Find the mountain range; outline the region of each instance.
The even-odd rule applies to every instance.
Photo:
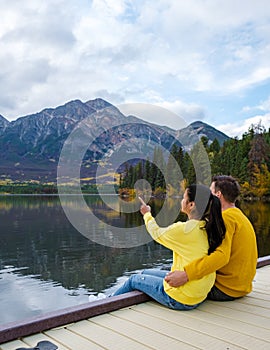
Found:
[[[90,142],[82,162],[81,173],[81,178],[94,178],[97,166],[104,166],[104,173],[121,165],[126,159],[133,161],[143,156],[152,159],[153,152],[156,146],[169,150],[174,142],[188,150],[205,135],[211,143],[215,138],[222,144],[229,137],[211,126],[200,121],[194,122],[182,129],[177,130],[147,122],[135,116],[122,114],[119,109],[101,98],[96,99],[85,102],[74,100],[55,108],[47,108],[37,113],[21,117],[11,122],[0,115],[0,172],[2,179],[9,179],[21,181],[36,180],[43,182],[56,181],[58,160],[63,146],[73,131],[78,129],[79,133],[73,147],[81,147]]]

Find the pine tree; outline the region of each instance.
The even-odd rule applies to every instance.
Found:
[[[216,138],[210,145],[207,137],[202,137],[201,141],[194,145],[190,153],[186,152],[175,143],[172,147],[166,164],[161,148],[155,147],[152,162],[148,159],[145,161],[140,161],[134,166],[125,164],[125,168],[120,177],[120,188],[133,188],[135,183],[139,179],[145,179],[150,183],[153,193],[161,192],[167,189],[168,194],[173,194],[181,192],[181,188],[185,185],[197,182],[201,182],[205,184],[210,183],[211,179],[211,174],[221,174],[232,175],[239,181],[243,188],[244,194],[248,196],[252,194],[259,197],[267,195],[270,196],[270,128],[267,132],[260,122],[258,125],[252,125],[247,132],[242,135],[242,139],[234,138],[229,139],[221,146]]]
[[[166,182],[167,191],[171,193],[171,194],[178,193],[179,193],[180,189],[180,184],[183,179],[183,176],[181,167],[183,166],[183,161],[184,155],[182,147],[178,146],[174,143],[170,152],[166,168],[166,178],[167,184]]]
[[[251,143],[251,147],[248,156],[249,161],[247,166],[248,168],[249,173],[250,181],[253,186],[257,182],[256,179],[256,174],[258,170],[260,171],[262,170],[262,166],[267,165],[268,161],[269,163],[269,158],[270,148],[265,139],[263,134],[265,133],[265,129],[262,127],[260,123],[257,125],[253,126],[254,137],[252,138]]]
[[[190,177],[189,181],[192,180],[199,183],[206,184],[210,184],[211,182],[211,168],[209,158],[204,145],[206,141],[204,138],[204,144],[203,142],[199,142],[195,144],[191,151],[190,156],[193,163],[193,166],[194,172]],[[192,175],[196,177],[192,179]]]
[[[220,161],[220,153],[221,147],[217,139],[215,138],[208,148],[208,155],[211,167],[211,170],[213,174],[215,174],[219,173]]]

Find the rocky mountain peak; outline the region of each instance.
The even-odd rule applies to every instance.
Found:
[[[195,121],[190,124],[186,127],[177,131],[177,137],[182,144],[184,145],[187,150],[191,149],[194,144],[196,143],[204,136],[208,138],[210,143],[216,138],[219,142],[222,145],[225,140],[228,139],[228,136],[211,126],[201,121]]]
[[[98,110],[100,110],[108,107],[112,107],[113,105],[106,101],[100,98],[95,98],[97,99],[87,101],[85,104],[86,105],[92,108],[97,111]]]
[[[176,131],[152,123],[148,123],[135,116],[125,116],[115,106],[100,98],[85,102],[75,99],[55,108],[47,108],[37,113],[21,117],[9,123],[4,117],[0,117],[0,168],[3,175],[14,179],[27,180],[31,179],[55,181],[58,161],[63,145],[74,128],[80,125],[80,137],[73,146],[80,147],[84,142],[93,141],[86,153],[85,161],[82,166],[82,170],[85,177],[89,177],[89,172],[93,175],[94,169],[91,168],[99,161],[106,158],[107,165],[113,161],[112,154],[117,149],[123,160],[128,153],[130,159],[138,157],[142,154],[151,158],[155,145],[168,149],[176,142],[187,150],[203,136],[207,136],[211,142],[216,137],[221,144],[228,137],[214,128],[204,123],[197,121],[183,129]],[[79,124],[83,119],[85,123]]]
[[[8,120],[1,115],[0,116],[0,136],[8,126],[10,123]]]

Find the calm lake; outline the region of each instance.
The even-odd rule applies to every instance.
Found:
[[[88,238],[73,226],[67,218],[58,196],[0,196],[0,306],[1,324],[43,314],[43,313],[87,302],[89,295],[100,292],[111,293],[130,274],[140,269],[165,265],[170,265],[172,253],[153,241],[136,242],[124,248],[110,244],[101,244],[99,240],[89,238],[104,236],[104,226],[102,222],[125,231],[128,237],[134,235],[133,228],[140,225],[144,231],[142,217],[138,211],[139,203],[133,205],[131,210],[127,210],[123,213],[117,196],[109,196],[107,206],[99,196],[85,196],[85,200],[88,206],[99,220],[92,225],[88,223],[90,236]],[[241,208],[250,219],[256,229],[259,256],[270,255],[270,203],[257,203],[242,203]],[[163,203],[157,200],[150,202],[154,216],[159,213]],[[63,200],[70,208],[76,207],[76,199],[70,196]],[[175,199],[167,203],[169,213],[179,204],[181,199]],[[168,225],[166,212],[159,217],[159,224],[163,226]],[[107,229],[106,236],[110,243],[112,232]]]

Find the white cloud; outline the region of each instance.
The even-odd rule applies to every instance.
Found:
[[[257,115],[253,117],[247,119],[243,121],[243,120],[233,123],[229,123],[218,125],[215,127],[219,130],[223,132],[227,135],[231,137],[236,137],[241,138],[244,133],[247,132],[251,125],[255,125],[261,123],[261,125],[265,127],[267,131],[270,127],[270,113],[263,115]]]
[[[270,76],[270,67],[260,67],[251,72],[249,76],[240,78],[236,80],[231,85],[229,88],[232,92],[236,91],[240,91],[247,88],[251,87],[253,85],[264,82],[264,81],[269,80]]]
[[[188,125],[197,120],[203,120],[205,117],[204,111],[202,107],[198,105],[194,104],[190,104],[177,100],[178,101],[170,102],[164,101],[156,104],[168,110],[173,112],[181,118],[185,119],[186,125]],[[176,123],[173,124],[174,129],[180,129],[179,124],[179,123],[176,119]]]
[[[263,111],[270,112],[270,96],[269,98],[261,103],[261,104],[257,107]]]
[[[258,110],[265,112],[270,112],[270,95],[267,100],[261,101],[260,102],[258,105],[252,106],[244,106],[242,110],[244,112],[250,112]]]
[[[245,96],[250,89],[267,82],[270,77],[269,59],[270,53],[270,17],[268,0],[246,0],[244,6],[242,1],[228,0],[221,4],[215,0],[190,0],[186,2],[175,0],[147,0],[143,1],[121,0],[94,0],[90,2],[86,0],[46,0],[11,1],[1,0],[0,7],[2,18],[0,32],[0,62],[1,66],[0,87],[0,113],[9,119],[64,103],[71,99],[78,98],[82,100],[106,96],[113,98],[108,101],[115,104],[123,102],[162,103],[175,108],[184,118],[203,117],[203,110],[196,100],[200,93],[200,103],[205,104],[203,100],[204,94],[216,96]],[[165,101],[179,101],[172,104]]]
[[[131,115],[155,124],[167,126],[173,129],[179,129],[183,128],[187,126],[186,120],[179,115],[165,107],[155,104],[156,105],[151,104],[141,103],[128,103],[124,104],[116,105],[122,113],[126,115]]]

